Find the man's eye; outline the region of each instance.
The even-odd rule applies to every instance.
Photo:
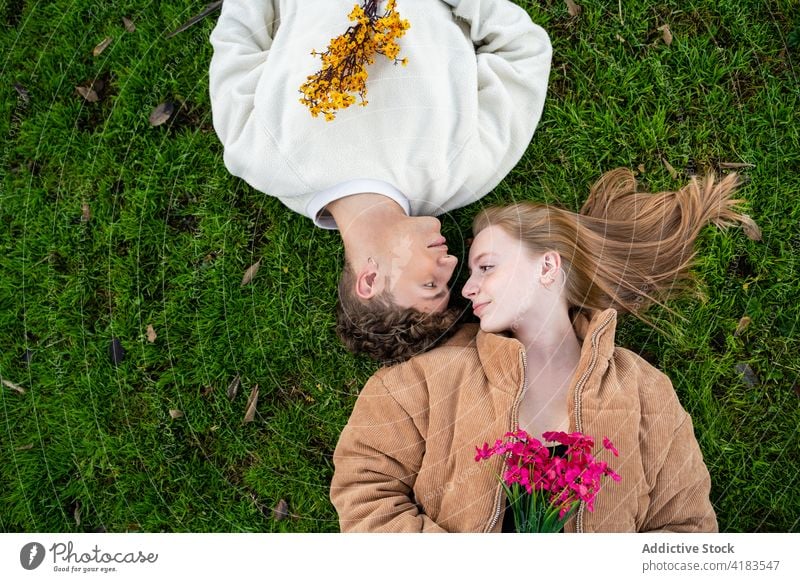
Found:
[[[436,287],[436,286],[435,282],[429,282],[422,285],[426,288],[435,289]]]

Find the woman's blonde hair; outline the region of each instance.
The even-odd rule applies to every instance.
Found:
[[[565,295],[570,308],[615,309],[642,317],[641,312],[653,303],[663,304],[666,298],[687,290],[691,279],[689,271],[694,254],[694,243],[701,229],[710,222],[723,229],[737,223],[745,224],[757,232],[758,228],[748,216],[737,212],[736,207],[741,201],[730,198],[739,184],[738,176],[732,173],[718,182],[710,173],[701,183],[695,178],[685,187],[676,192],[645,193],[636,191],[637,183],[631,170],[619,168],[604,174],[594,185],[579,214],[539,203],[527,202],[485,209],[476,216],[473,226],[474,235],[490,226],[498,226],[510,235],[522,241],[533,254],[556,250],[560,255],[566,276]]]

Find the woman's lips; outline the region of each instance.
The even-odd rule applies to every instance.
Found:
[[[480,316],[480,312],[490,303],[488,302],[485,302],[474,305],[473,306],[473,312],[476,316]]]

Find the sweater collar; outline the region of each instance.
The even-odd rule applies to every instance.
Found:
[[[524,356],[524,347],[522,343],[506,334],[488,333],[478,330],[476,340],[478,356],[485,374],[489,382],[506,392],[515,393],[524,380],[522,363]],[[607,361],[613,356],[617,315],[616,310],[610,308],[602,311],[584,309],[573,316],[573,326],[577,336],[582,343],[580,365],[581,369],[588,367],[588,362],[592,361],[592,353],[596,350],[597,358],[594,363],[603,363],[594,370],[605,370]]]

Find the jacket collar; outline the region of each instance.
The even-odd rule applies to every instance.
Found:
[[[505,392],[515,393],[524,379],[523,365],[524,355],[524,347],[519,341],[506,334],[485,333],[478,328],[476,338],[478,356],[488,381]],[[582,343],[581,356],[579,367],[581,371],[594,362],[593,372],[603,372],[614,352],[614,348],[617,313],[612,307],[603,311],[583,309],[573,317],[573,326],[577,336]],[[596,351],[596,358],[592,355]]]

